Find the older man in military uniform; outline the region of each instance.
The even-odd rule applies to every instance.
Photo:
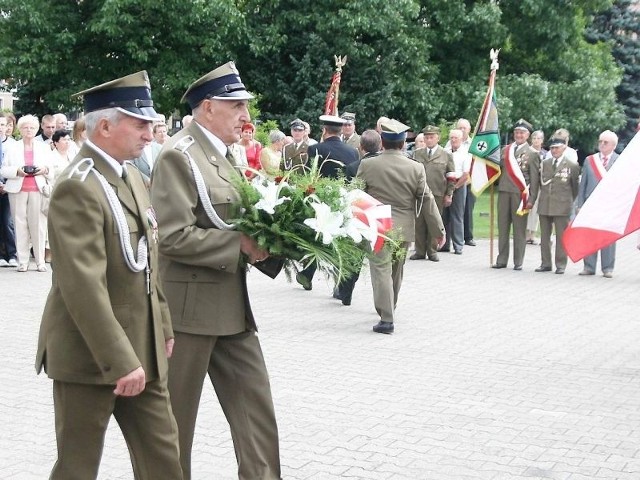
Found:
[[[108,423],[112,414],[116,418],[130,450],[135,479],[182,479],[178,447],[178,432],[167,392],[167,357],[171,355],[174,341],[169,312],[157,274],[157,224],[142,177],[133,166],[125,167],[125,161],[139,156],[144,146],[153,140],[151,126],[155,116],[146,71],[100,85],[83,92],[88,138],[76,158],[57,179],[49,209],[49,240],[54,257],[52,285],[42,318],[36,365],[38,372],[43,367],[54,381],[53,390],[58,457],[50,478],[64,480],[96,479]]]
[[[306,129],[303,121],[297,118],[290,123],[290,129],[293,142],[285,146],[283,152],[283,171],[289,171],[301,165],[307,165],[309,156],[308,154],[309,142],[305,138],[305,133]]]
[[[158,215],[160,258],[160,266],[176,335],[174,354],[169,367],[169,389],[180,435],[180,453],[185,479],[191,479],[191,450],[204,377],[208,374],[230,427],[237,461],[239,479],[280,479],[279,440],[269,380],[248,295],[246,280],[246,264],[264,260],[268,256],[251,237],[233,230],[227,221],[238,213],[232,206],[240,197],[233,184],[240,175],[228,147],[239,140],[243,124],[249,122],[248,100],[254,98],[247,91],[232,61],[204,75],[189,87],[183,97],[193,110],[194,122],[166,142],[154,168],[151,194]]]
[[[566,138],[555,137],[550,140],[549,148],[551,156],[544,159],[540,167],[540,195],[538,209],[541,228],[541,266],[535,269],[536,272],[547,272],[552,270],[551,249],[551,237],[553,228],[556,235],[555,258],[556,274],[564,274],[567,262],[567,256],[562,241],[563,234],[569,223],[570,216],[573,211],[574,202],[578,194],[579,186],[580,165],[566,157],[567,142]]]
[[[360,135],[356,131],[356,114],[348,112],[345,112],[340,116],[345,122],[342,127],[341,138],[343,142],[352,147],[358,149],[360,145]]]
[[[511,227],[513,225],[514,270],[521,270],[523,263],[526,247],[526,232],[528,212],[533,206],[538,195],[539,185],[539,171],[540,165],[538,153],[526,142],[533,129],[532,124],[521,118],[513,127],[514,141],[502,149],[502,174],[499,181],[498,192],[498,227],[499,231],[498,254],[496,262],[492,267],[496,269],[506,268],[509,258]]]
[[[439,211],[442,216],[444,208],[451,205],[454,188],[454,183],[447,180],[455,171],[452,153],[445,150],[439,145],[440,129],[432,125],[428,125],[422,131],[426,147],[416,150],[414,154],[414,159],[423,165],[426,175],[427,184],[430,188]],[[415,239],[415,252],[409,259],[418,260],[427,257],[431,261],[438,262],[439,260],[434,244],[435,237],[428,227],[428,213],[424,211],[416,218]]]
[[[437,246],[443,246],[445,239],[445,229],[435,201],[426,181],[424,168],[404,155],[402,151],[406,138],[406,131],[410,128],[397,120],[389,119],[381,121],[381,135],[383,151],[380,155],[362,160],[356,176],[365,182],[365,191],[384,204],[391,205],[393,225],[401,237],[402,247],[405,252],[410,243],[414,240],[416,209],[426,211],[429,228],[440,234],[436,236]],[[370,266],[375,308],[380,316],[380,322],[373,327],[374,332],[387,334],[394,333],[395,311],[403,276],[404,258],[394,261],[386,250],[382,249],[370,262]]]

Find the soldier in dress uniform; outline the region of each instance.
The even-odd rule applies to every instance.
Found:
[[[410,128],[395,119],[381,120],[381,135],[383,150],[381,154],[361,161],[357,176],[365,182],[365,191],[384,204],[391,205],[393,225],[401,237],[402,247],[405,251],[414,239],[416,214],[426,210],[430,230],[440,233],[436,235],[437,247],[443,246],[445,239],[445,229],[434,198],[426,182],[425,171],[421,165],[405,156],[402,151],[406,138],[406,131]],[[382,249],[370,262],[371,279],[374,295],[374,305],[381,319],[373,328],[373,332],[389,334],[394,332],[395,310],[403,276],[404,257],[394,261],[386,250]]]
[[[452,153],[445,150],[439,145],[440,129],[432,125],[428,125],[422,131],[426,147],[416,150],[414,154],[414,159],[423,166],[425,170],[427,183],[433,195],[441,217],[445,208],[451,205],[454,188],[454,182],[448,181],[455,169]],[[415,239],[415,252],[410,258],[411,260],[428,259],[435,262],[440,260],[434,247],[435,235],[428,229],[427,212],[423,210],[422,214],[416,218]]]
[[[241,480],[271,480],[280,478],[279,440],[270,384],[247,291],[246,274],[247,264],[265,260],[268,255],[252,238],[233,229],[228,220],[239,214],[232,206],[240,197],[233,183],[241,176],[229,147],[239,140],[243,124],[249,122],[248,100],[254,98],[246,89],[233,62],[228,62],[195,81],[182,97],[192,108],[194,119],[190,126],[181,130],[166,142],[154,168],[151,196],[157,211],[159,228],[160,267],[176,336],[174,354],[169,366],[169,389],[180,435],[180,454],[185,479],[191,479],[191,453],[196,421],[204,379],[208,375],[230,427]]]
[[[306,165],[308,162],[308,154],[309,142],[305,140],[305,126],[303,121],[297,118],[290,123],[290,129],[293,142],[285,146],[283,152],[283,171],[289,171],[300,165]]]
[[[50,479],[84,480],[97,478],[104,438],[111,415],[115,417],[127,442],[136,479],[182,479],[182,473],[179,461],[178,432],[167,392],[167,357],[171,356],[174,341],[169,312],[157,274],[157,223],[142,176],[134,167],[125,165],[125,161],[139,157],[144,147],[152,141],[152,123],[155,116],[147,72],[141,72],[82,91],[88,137],[75,159],[56,180],[49,211],[49,242],[54,256],[52,285],[43,314],[40,330],[36,366],[38,373],[43,367],[52,380],[58,454]]]
[[[499,251],[496,263],[491,266],[495,269],[506,268],[509,258],[509,252],[511,233],[511,226],[513,225],[514,270],[521,270],[526,248],[526,231],[528,216],[528,212],[533,206],[538,195],[540,162],[538,153],[526,142],[533,129],[532,125],[524,119],[519,119],[513,129],[514,141],[502,149],[502,174],[499,181],[498,192],[498,220],[499,238],[498,247]]]
[[[541,266],[535,269],[536,272],[546,272],[552,270],[551,250],[551,239],[552,229],[555,229],[556,238],[555,255],[556,274],[564,274],[567,262],[567,256],[562,241],[563,234],[569,223],[570,216],[573,212],[573,206],[579,190],[579,184],[580,166],[566,156],[567,144],[566,138],[553,137],[550,141],[549,148],[552,156],[544,159],[540,167],[540,193],[538,209],[541,228]]]
[[[360,145],[360,135],[356,131],[356,124],[355,126],[356,115],[353,113],[345,112],[340,116],[345,122],[342,127],[342,131],[341,138],[343,142],[352,147],[358,149]]]

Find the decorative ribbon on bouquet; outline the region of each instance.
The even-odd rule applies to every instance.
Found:
[[[351,208],[353,216],[369,227],[369,234],[365,237],[372,243],[374,253],[379,252],[383,247],[385,239],[385,234],[391,230],[393,224],[390,205],[385,205],[370,195],[363,191],[358,191],[351,203]]]

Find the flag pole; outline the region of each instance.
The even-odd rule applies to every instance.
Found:
[[[494,186],[493,182],[490,186],[490,215],[489,219],[490,223],[489,227],[490,241],[490,268],[493,264],[494,252],[494,204],[495,206],[494,199]]]

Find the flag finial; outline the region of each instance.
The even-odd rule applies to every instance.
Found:
[[[500,49],[491,49],[490,52],[491,65],[490,69],[493,70],[498,70],[499,66],[498,57]]]
[[[347,60],[347,56],[341,57],[343,56],[336,56],[334,55],[337,73],[342,71],[342,67],[346,64]]]

